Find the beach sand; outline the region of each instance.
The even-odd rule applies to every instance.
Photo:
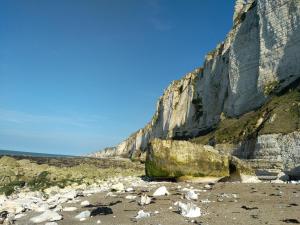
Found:
[[[78,210],[71,212],[60,212],[63,216],[63,220],[56,222],[62,225],[69,225],[80,224],[84,225],[97,224],[114,225],[141,224],[154,225],[200,224],[204,225],[208,224],[213,225],[236,224],[236,225],[245,224],[253,225],[264,224],[278,225],[283,224],[295,224],[300,223],[300,185],[290,184],[273,184],[269,183],[253,184],[229,183],[218,183],[211,186],[211,189],[205,189],[203,184],[173,183],[149,183],[149,187],[139,187],[131,193],[113,193],[117,197],[107,197],[107,192],[94,194],[88,197],[79,197],[79,203],[65,203],[63,207],[75,206]],[[198,200],[192,202],[201,208],[202,215],[197,218],[186,218],[181,215],[174,204],[176,201],[191,202],[183,198],[184,187],[191,189],[191,188],[200,190]],[[162,185],[166,186],[171,195],[154,198],[153,203],[145,206],[140,206],[137,202],[139,197],[135,200],[129,200],[124,197],[130,194],[139,196],[143,193],[152,194],[154,190]],[[106,209],[107,216],[102,214],[91,217],[84,221],[73,218],[79,213],[86,210],[95,210],[98,208],[99,211]],[[23,225],[30,225],[29,219],[39,213],[30,212],[24,217],[17,221],[16,224]],[[134,219],[140,209],[151,213],[150,217],[139,219]],[[87,199],[92,205],[85,207],[81,207],[80,202]]]

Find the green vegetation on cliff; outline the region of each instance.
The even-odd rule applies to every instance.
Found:
[[[190,141],[195,143],[206,144],[233,143],[238,143],[242,141],[256,136],[260,134],[266,134],[279,133],[286,134],[300,129],[300,92],[299,88],[294,90],[291,90],[282,95],[273,95],[266,104],[259,109],[245,114],[238,118],[223,118],[215,129],[211,132],[203,136],[198,137]]]

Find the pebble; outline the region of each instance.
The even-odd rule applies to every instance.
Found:
[[[137,199],[136,198],[137,196],[132,195],[128,195],[124,198],[131,200]]]
[[[139,210],[141,211],[138,211],[138,215],[134,218],[139,219],[149,217],[150,217],[150,213],[146,212],[142,211],[144,210]]]
[[[200,208],[195,205],[196,204],[191,203],[187,203],[187,204],[180,202],[176,202],[175,205],[177,205],[181,215],[185,217],[192,218],[199,217],[201,216],[201,212]]]
[[[188,190],[190,191],[186,192],[185,197],[187,200],[197,200],[198,198],[198,194],[197,194],[192,190]]]
[[[84,211],[76,215],[75,218],[81,220],[81,219],[85,219],[89,217],[90,217],[91,213],[91,212],[87,210],[85,211]]]
[[[169,195],[169,193],[166,187],[164,186],[160,187],[153,193],[153,196],[162,196]]]
[[[46,223],[44,224],[46,225],[59,225],[55,222],[48,222]]]
[[[114,191],[116,191],[120,192],[124,191],[125,187],[124,187],[123,183],[119,183],[112,185],[111,189]]]
[[[140,201],[139,202],[139,203],[141,206],[150,204],[152,199],[145,194],[144,193],[141,197]]]
[[[62,211],[68,212],[75,211],[78,209],[75,207],[66,207],[62,209],[64,210]]]
[[[47,211],[46,211],[40,215],[32,218],[29,220],[34,223],[39,223],[49,221],[51,222],[61,220],[62,218],[62,216],[56,212],[54,212],[49,210]]]
[[[84,201],[82,201],[80,205],[86,207],[84,206],[89,206],[90,204],[90,202],[86,200]]]

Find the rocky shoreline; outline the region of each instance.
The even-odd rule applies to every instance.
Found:
[[[64,188],[60,188],[56,186],[50,187],[42,191],[31,191],[24,189],[20,189],[10,196],[0,195],[0,201],[1,223],[8,224],[26,225],[37,224],[54,225],[59,224],[63,225],[74,224],[161,224],[271,224],[300,223],[299,211],[300,207],[300,189],[299,182],[266,182],[254,183],[228,182],[212,183],[208,184],[181,182],[153,182],[135,176],[119,177],[105,179],[89,185],[85,184],[73,184]]]

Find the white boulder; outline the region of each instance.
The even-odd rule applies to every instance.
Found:
[[[162,196],[169,195],[169,193],[166,187],[164,186],[160,187],[153,193],[153,196]]]
[[[201,215],[201,211],[200,208],[195,205],[192,203],[187,203],[187,204],[180,202],[176,202],[175,205],[177,205],[181,215],[185,217],[193,218],[198,217],[202,216]]]
[[[141,206],[150,204],[152,199],[150,197],[145,194],[144,193],[141,197],[141,198],[139,202],[139,203]]]
[[[185,198],[189,200],[197,200],[198,198],[198,194],[196,194],[194,190],[189,190],[189,191],[185,193]]]
[[[141,211],[138,211],[138,215],[134,218],[139,219],[149,217],[150,217],[150,213],[146,212],[142,211],[144,210],[139,210]]]

